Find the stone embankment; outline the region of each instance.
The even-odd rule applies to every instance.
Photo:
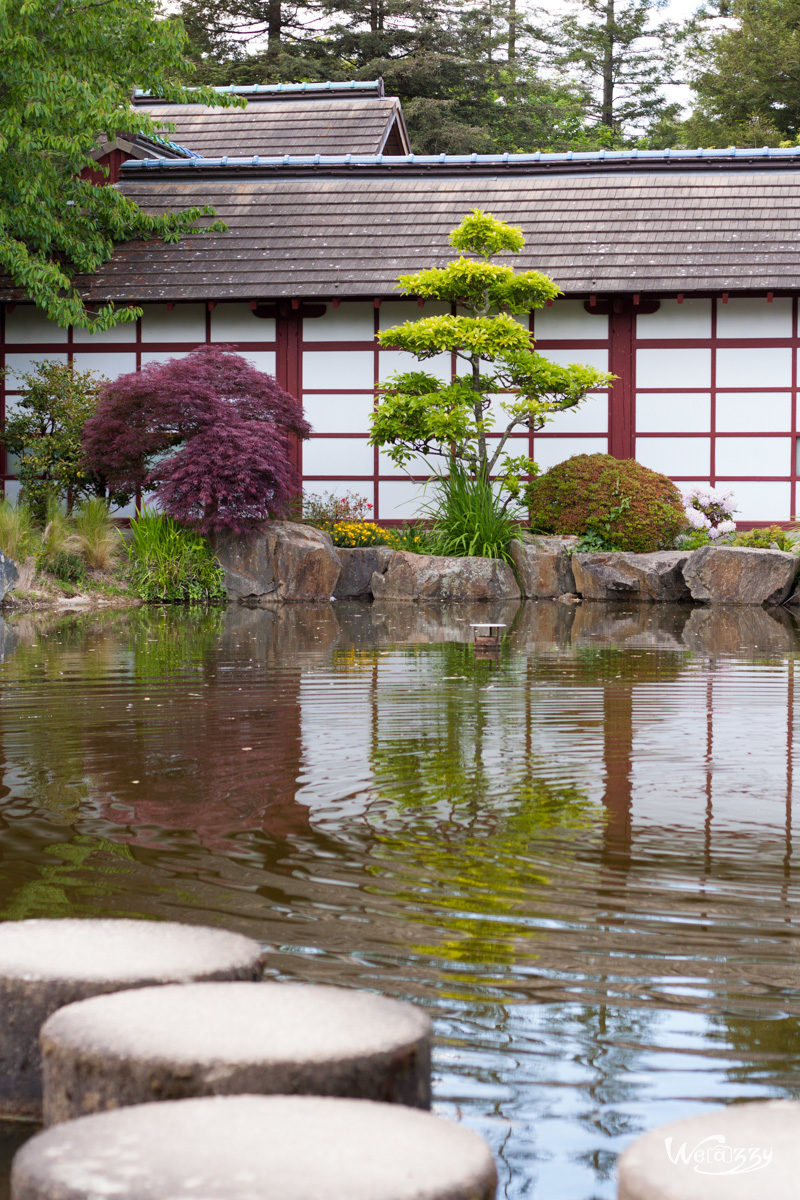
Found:
[[[367,600],[393,603],[500,603],[528,599],[553,599],[572,594],[582,600],[753,605],[800,604],[800,591],[796,591],[799,557],[777,550],[710,545],[694,551],[673,550],[648,553],[576,553],[577,538],[523,536],[511,545],[512,566],[497,559],[444,557],[396,551],[384,546],[344,549],[334,547],[328,533],[302,524],[272,522],[255,539],[230,535],[216,539],[215,549],[223,565],[230,599],[263,606],[285,601]]]

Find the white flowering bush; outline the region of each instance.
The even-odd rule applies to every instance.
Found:
[[[733,516],[736,510],[733,492],[729,489],[715,488],[702,485],[694,485],[682,492],[682,500],[688,525],[694,530],[705,532],[710,540],[716,540],[726,534],[735,532],[736,526]]]

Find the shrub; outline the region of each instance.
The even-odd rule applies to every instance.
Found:
[[[87,465],[106,476],[113,488],[156,492],[165,514],[204,533],[227,528],[240,532],[282,511],[299,490],[299,477],[292,454],[290,437],[307,437],[311,428],[303,418],[300,402],[282,389],[274,378],[256,370],[245,359],[218,346],[200,346],[184,358],[147,366],[140,372],[124,375],[104,387],[100,407],[84,428],[84,448]]]
[[[344,522],[365,522],[369,520],[369,513],[372,509],[366,498],[349,491],[342,496],[329,492],[317,495],[313,494],[303,495],[302,514],[305,521],[318,527],[329,530],[333,525]]]
[[[693,531],[705,532],[708,539],[714,541],[727,534],[734,532],[736,527],[732,517],[735,510],[733,492],[729,489],[712,488],[706,485],[693,485],[681,493],[687,522]]]
[[[81,441],[84,424],[95,412],[99,403],[102,378],[91,372],[78,372],[70,365],[41,361],[34,371],[23,376],[23,392],[14,410],[7,419],[0,440],[18,458],[17,471],[26,501],[32,508],[37,521],[45,522],[49,496],[71,505],[74,499],[103,493],[103,480],[95,473],[86,469]]]
[[[146,509],[131,521],[131,540],[125,547],[131,566],[130,575],[132,584],[140,598],[146,601],[177,602],[214,602],[226,598],[222,570],[205,538],[194,531],[181,527],[169,516]]]
[[[78,583],[86,578],[86,564],[81,555],[70,550],[61,548],[52,550],[39,556],[37,563],[38,567],[46,571],[64,583]]]
[[[516,523],[508,511],[505,503],[496,496],[490,483],[480,477],[474,478],[462,464],[452,461],[449,474],[438,476],[436,482],[437,496],[428,509],[428,514],[433,520],[429,543],[431,553],[452,556],[496,558],[510,560],[509,545],[518,532]]]
[[[775,525],[768,527],[755,529],[737,534],[731,545],[749,548],[776,548],[788,552],[794,552],[798,551],[798,546],[792,534]]]
[[[686,519],[678,488],[666,477],[650,470],[634,460],[619,460],[607,454],[575,456],[555,466],[529,484],[526,490],[533,528],[543,533],[588,535],[593,532],[603,535],[616,549],[637,552],[646,552],[673,545],[677,536],[686,525]]]
[[[21,562],[34,552],[37,540],[31,512],[27,505],[21,504],[16,507],[6,498],[0,500],[0,552],[16,562]]]
[[[364,520],[357,521],[349,520],[338,522],[326,528],[332,538],[334,545],[341,547],[354,547],[383,545],[394,546],[396,539],[393,531],[385,529],[373,522]]]
[[[102,499],[98,497],[85,501],[74,513],[74,526],[73,543],[90,568],[104,570],[111,568],[118,559],[122,543],[120,534],[111,520],[107,503]]]

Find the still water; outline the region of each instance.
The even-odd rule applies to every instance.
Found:
[[[480,614],[347,606],[189,613],[151,610],[91,617],[25,618],[5,626],[0,681],[0,917],[115,915],[203,922],[242,931],[268,946],[271,976],[372,989],[424,1005],[436,1022],[435,1108],[482,1132],[495,1150],[502,1196],[514,1200],[610,1200],[616,1156],[640,1131],[733,1100],[800,1095],[800,878],[794,857],[795,681],[799,631],[784,612],[540,604],[496,614],[511,630],[498,658],[476,658],[467,624]],[[0,1197],[17,1133],[0,1130]]]

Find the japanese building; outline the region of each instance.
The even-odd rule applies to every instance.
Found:
[[[353,491],[368,497],[377,520],[408,520],[418,511],[425,467],[419,463],[406,475],[366,442],[376,385],[413,359],[375,344],[375,331],[442,308],[397,297],[396,275],[449,261],[447,234],[475,206],[521,226],[527,243],[513,265],[546,272],[566,296],[530,317],[538,351],[560,362],[585,362],[618,375],[614,389],[596,392],[576,411],[560,414],[535,436],[521,433],[512,452],[529,451],[543,469],[575,453],[601,451],[637,459],[677,480],[731,486],[744,523],[788,522],[798,510],[798,297],[800,293],[800,149],[658,151],[420,157],[411,154],[399,104],[373,83],[244,89],[250,101],[245,110],[166,105],[138,96],[135,105],[176,126],[163,142],[134,138],[101,149],[117,163],[118,186],[147,211],[162,212],[211,203],[229,231],[189,237],[172,246],[156,241],[126,243],[97,275],[81,282],[88,300],[140,303],[141,320],[99,335],[57,329],[8,287],[1,292],[0,355],[8,371],[2,403],[13,407],[21,375],[38,359],[68,361],[111,377],[184,353],[203,342],[229,343],[300,398],[315,433],[300,449],[306,491]],[[457,364],[446,354],[425,367],[448,379]],[[14,495],[13,463],[6,463],[6,492]]]

